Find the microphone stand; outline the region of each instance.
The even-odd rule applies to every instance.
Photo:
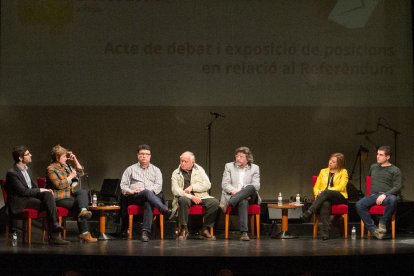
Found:
[[[352,180],[352,178],[354,174],[356,166],[359,160],[359,184],[358,197],[361,198],[365,195],[362,192],[362,153],[363,151],[366,152],[366,149],[365,149],[360,145],[354,162],[353,165],[351,173],[349,176],[349,180]]]
[[[208,175],[211,182],[211,154],[212,134],[212,126],[214,122],[220,115],[217,113],[209,113],[215,117],[209,122],[209,123],[207,126],[208,131],[207,144],[207,157]]]
[[[395,129],[383,124],[380,122],[378,122],[378,126],[384,127],[383,128],[392,131],[394,135],[394,164],[397,165],[397,138],[398,134],[402,134],[400,132]]]

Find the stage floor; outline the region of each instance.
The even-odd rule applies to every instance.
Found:
[[[112,240],[89,244],[80,243],[74,235],[67,239],[73,242],[68,246],[51,246],[41,243],[39,237],[35,237],[31,246],[19,244],[16,248],[9,246],[3,238],[0,248],[1,275],[18,274],[23,275],[61,275],[66,271],[74,271],[83,275],[112,275],[117,273],[128,275],[146,273],[152,275],[216,275],[220,273],[231,273],[226,275],[321,275],[372,274],[376,273],[389,274],[414,274],[414,235],[400,235],[394,240],[358,239],[354,240],[339,238],[324,241],[310,237],[303,237],[287,240],[272,239],[267,236],[247,242],[238,241],[235,236],[231,240],[218,239],[214,241],[191,239],[186,241],[164,240],[152,240],[146,244],[138,240]]]

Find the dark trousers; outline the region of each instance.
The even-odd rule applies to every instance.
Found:
[[[144,205],[143,225],[142,230],[151,233],[152,224],[153,218],[153,207],[157,208],[160,212],[164,214],[168,212],[168,207],[164,204],[163,193],[155,194],[149,190],[144,190],[136,194],[124,196],[123,194],[121,197],[121,205],[122,225],[121,230],[124,231],[127,229],[128,223],[128,206],[132,204],[140,205]]]
[[[203,224],[203,228],[214,227],[217,211],[219,207],[219,201],[214,198],[207,198],[202,200],[201,204],[205,209],[204,220]],[[188,220],[189,211],[189,207],[196,204],[189,198],[185,196],[181,196],[178,200],[179,206],[178,212],[179,222],[181,226],[187,226]]]
[[[253,185],[248,185],[240,190],[239,192],[231,197],[229,201],[229,206],[233,207],[237,207],[239,217],[240,227],[240,231],[243,232],[247,232],[248,230],[248,208],[249,204],[253,204],[257,203],[258,199],[257,193],[256,190]]]
[[[331,207],[332,204],[347,204],[347,200],[340,192],[331,190],[326,190],[319,194],[309,209],[317,214],[318,214],[318,218],[322,225],[321,231],[325,234],[327,234],[329,230]]]
[[[73,193],[71,198],[68,198],[57,200],[55,205],[69,209],[70,211],[71,216],[75,217],[79,217],[78,216],[79,213],[82,208],[87,208],[88,206],[88,195],[86,190],[81,189]],[[89,231],[89,227],[86,219],[82,219],[78,218],[77,221],[79,233],[81,234]]]
[[[36,197],[28,197],[26,202],[24,208],[29,208],[38,210],[42,211],[42,210],[46,211],[46,216],[48,221],[49,229],[50,231],[52,226],[52,225],[57,222],[57,212],[55,202],[55,200],[52,193],[48,192],[42,192]],[[15,232],[17,228],[17,221],[11,217],[10,223],[12,232]]]

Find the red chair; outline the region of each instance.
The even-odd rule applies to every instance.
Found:
[[[256,221],[256,227],[257,239],[260,239],[260,205],[256,204],[252,204],[248,206],[248,214],[250,217],[251,230],[252,238],[256,237],[255,236],[255,226],[254,222]],[[229,207],[226,209],[225,216],[225,239],[228,239],[229,223],[229,222],[230,215],[237,215],[237,209],[235,208]]]
[[[24,221],[23,234],[23,239],[22,239],[24,243],[26,242],[31,245],[32,235],[32,220],[41,217],[38,215],[40,215],[38,210],[29,208],[25,208],[22,214],[15,216],[13,216],[13,219],[19,219]],[[7,206],[7,193],[5,185],[6,185],[6,180],[2,179],[1,178],[0,183],[2,190],[5,206]],[[45,235],[45,216],[42,216],[43,219],[42,224],[42,237],[46,236]],[[7,222],[6,224],[6,240],[8,239],[9,233],[9,226]],[[27,236],[26,238],[26,234],[27,232]]]
[[[332,204],[331,207],[331,214],[334,215],[340,215],[343,217],[344,223],[344,238],[348,238],[348,205],[346,204]],[[316,213],[314,216],[313,229],[313,238],[317,238],[318,226],[318,221]],[[317,180],[317,176],[312,176],[313,186],[314,186]]]
[[[145,206],[132,204],[128,206],[129,224],[129,229],[128,227],[129,233],[129,237],[130,241],[132,239],[133,227],[133,216],[139,215],[143,215],[144,213],[144,207]],[[160,213],[160,212],[157,208],[153,208],[153,212],[154,218],[155,221],[157,215],[159,216],[160,228],[160,237],[162,241],[164,238],[164,215]]]
[[[374,205],[369,208],[369,214],[374,215],[383,215],[385,211],[385,206],[381,205]],[[371,177],[367,175],[366,180],[366,185],[365,196],[369,196],[371,193]],[[391,223],[392,239],[395,239],[395,229],[396,225],[395,220],[395,211],[392,216]],[[361,221],[361,238],[364,238],[364,224],[362,220]],[[371,234],[368,230],[368,235],[370,238]]]
[[[58,219],[58,223],[64,227],[63,236],[64,240],[66,237],[66,219],[62,219],[68,217],[69,213],[69,209],[62,207],[57,206],[56,209],[57,209]],[[46,178],[37,177],[38,187],[41,188],[45,188],[46,186]],[[43,233],[43,241],[45,238],[45,230]],[[44,212],[43,210],[42,215],[45,216]]]

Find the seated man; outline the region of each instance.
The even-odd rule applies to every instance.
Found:
[[[178,209],[178,213],[180,229],[178,240],[186,240],[189,234],[187,226],[188,222],[189,208],[195,204],[199,204],[205,207],[204,221],[200,236],[207,240],[215,240],[214,236],[210,235],[209,228],[214,227],[217,212],[219,204],[218,200],[209,195],[208,191],[211,187],[211,184],[207,175],[202,167],[195,163],[195,157],[193,153],[186,151],[180,157],[180,165],[172,174],[172,192],[174,196],[173,205],[173,213]]]
[[[162,185],[162,175],[159,168],[150,163],[151,157],[151,149],[149,145],[144,144],[138,146],[137,155],[138,163],[132,165],[125,170],[122,177],[120,185],[122,193],[121,199],[122,213],[122,230],[125,231],[127,226],[128,218],[127,207],[132,204],[144,205],[144,214],[141,240],[144,242],[149,242],[153,217],[153,207],[156,207],[168,220],[171,215],[171,213],[168,208],[163,202]]]
[[[13,167],[7,171],[6,178],[6,189],[8,196],[8,210],[12,216],[14,216],[22,213],[25,208],[28,208],[40,210],[45,210],[48,222],[49,242],[56,245],[66,245],[71,242],[64,240],[59,237],[59,232],[65,230],[57,223],[57,212],[52,189],[39,188],[36,182],[32,177],[30,169],[27,165],[32,162],[32,156],[28,149],[24,146],[16,146],[12,153],[15,163]],[[15,220],[11,219],[11,232],[15,232],[16,230]]]
[[[253,164],[253,156],[249,148],[245,147],[240,147],[235,150],[235,161],[226,164],[225,167],[222,180],[222,194],[220,204],[220,206],[225,213],[228,206],[237,207],[240,223],[241,241],[249,241],[250,239],[247,232],[248,230],[248,208],[249,204],[259,204],[260,198],[257,191],[260,189],[260,171],[259,166]]]
[[[377,153],[377,163],[372,165],[371,165],[369,174],[371,177],[371,195],[361,199],[356,203],[356,207],[358,214],[363,221],[367,229],[378,239],[382,239],[386,231],[386,227],[396,209],[397,203],[397,196],[401,189],[401,172],[399,168],[390,163],[391,151],[390,146],[383,146],[378,148]],[[385,211],[379,222],[378,229],[375,225],[369,213],[369,208],[376,204],[385,206]]]

